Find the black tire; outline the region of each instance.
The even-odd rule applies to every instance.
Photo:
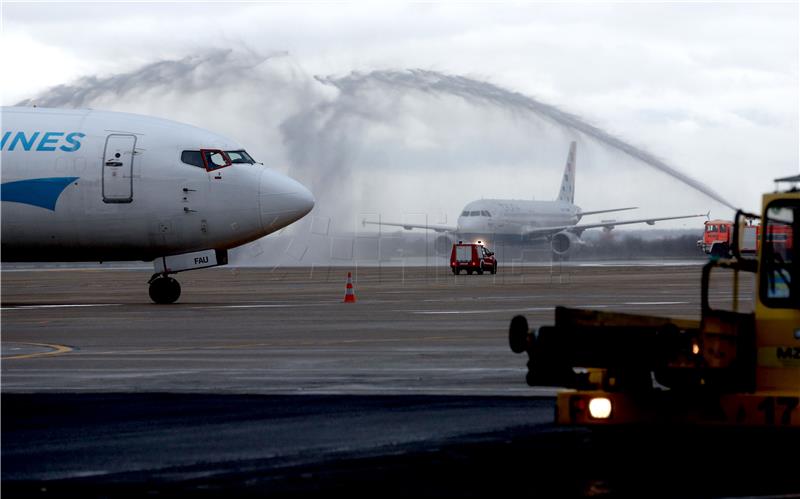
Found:
[[[709,254],[711,258],[727,258],[731,256],[729,245],[726,243],[715,243],[711,246]]]
[[[471,269],[467,269],[466,271],[468,275],[472,275],[473,274],[473,270]]]
[[[479,275],[483,275],[484,272],[483,265],[481,262],[479,269],[477,269],[477,274]]]
[[[460,269],[458,267],[454,267],[453,266],[452,271],[454,275],[458,275],[460,273]]]
[[[493,274],[493,275],[497,273],[497,264],[494,264],[491,270],[491,274]]]
[[[160,277],[151,282],[149,289],[149,295],[152,301],[157,304],[170,304],[175,302],[180,297],[181,291],[180,284],[174,278],[168,277]]]

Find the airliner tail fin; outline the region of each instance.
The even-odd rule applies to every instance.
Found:
[[[576,141],[571,142],[568,156],[562,180],[560,191],[557,200],[560,201],[565,201],[570,203],[574,203],[575,177],[576,147]]]

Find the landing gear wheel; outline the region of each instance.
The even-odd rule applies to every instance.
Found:
[[[169,277],[158,277],[150,283],[149,294],[153,302],[160,304],[170,304],[176,302],[181,293],[181,287],[176,279]]]

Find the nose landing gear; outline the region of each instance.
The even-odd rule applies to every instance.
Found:
[[[157,304],[171,304],[179,299],[181,292],[181,287],[177,280],[168,276],[181,272],[224,265],[228,263],[227,250],[209,249],[195,252],[158,257],[154,259],[154,273],[149,281],[149,294],[153,302]]]
[[[153,302],[160,304],[170,304],[175,302],[180,297],[181,291],[181,286],[177,280],[165,274],[154,274],[149,281],[149,295]]]

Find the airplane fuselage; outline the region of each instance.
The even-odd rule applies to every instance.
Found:
[[[166,120],[137,115],[86,110],[61,110],[37,108],[2,108],[2,261],[84,261],[151,260],[156,257],[202,250],[232,248],[269,234],[303,217],[313,206],[313,197],[303,185],[255,162],[236,162],[211,169],[184,161],[189,150],[197,160],[201,150],[245,151],[240,144],[206,130]]]
[[[457,220],[458,236],[466,240],[479,239],[489,239],[490,241],[532,239],[526,236],[535,228],[571,225],[578,223],[581,217],[581,211],[579,207],[566,201],[544,201],[485,199],[471,202],[466,205]]]

